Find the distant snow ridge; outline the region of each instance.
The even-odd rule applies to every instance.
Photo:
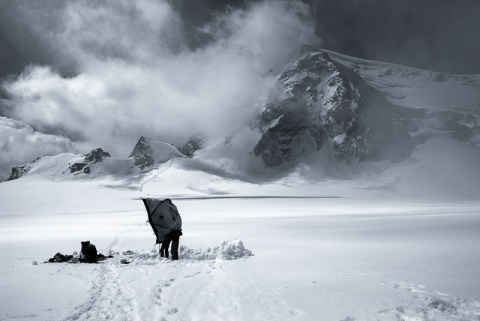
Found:
[[[110,154],[101,148],[97,148],[84,155],[78,154],[68,154],[68,158],[68,162],[61,160],[66,154],[61,154],[51,157],[39,157],[35,160],[26,164],[13,167],[11,174],[7,181],[18,179],[34,171],[40,172],[47,171],[53,171],[57,174],[62,175],[66,173],[71,174],[70,177],[98,177],[99,175],[118,174],[128,175],[151,170],[157,165],[164,163],[176,157],[181,158],[193,157],[194,153],[198,150],[204,148],[204,138],[199,135],[194,135],[182,148],[185,154],[181,152],[173,145],[163,142],[153,140],[142,136],[138,141],[128,159],[112,159]],[[48,161],[53,158],[54,164]]]
[[[200,260],[235,260],[248,257],[253,256],[253,253],[244,247],[242,240],[232,240],[230,241],[224,241],[218,246],[212,248],[202,249],[191,249],[185,246],[180,246],[180,256],[185,259]]]

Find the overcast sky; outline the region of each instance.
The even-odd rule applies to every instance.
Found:
[[[340,1],[322,0],[305,1],[312,9],[316,33],[322,40],[322,47],[328,49],[362,58],[383,60],[421,68],[452,73],[480,73],[480,60],[477,56],[480,52],[480,0],[344,0]],[[65,74],[74,72],[73,61],[67,61],[57,53],[58,49],[38,33],[58,32],[60,22],[54,20],[54,15],[50,15],[51,7],[64,7],[63,1],[43,0],[32,2],[33,1],[3,1],[0,8],[0,76],[20,73],[28,63],[53,65]],[[189,46],[196,47],[204,45],[210,38],[195,29],[211,22],[216,13],[223,12],[229,8],[247,9],[249,4],[262,1],[228,0],[170,0],[169,3],[182,21]],[[39,14],[48,21],[42,27],[41,31],[31,24],[29,15],[24,11],[30,11],[30,14]]]
[[[141,135],[181,144],[191,135],[199,132],[210,137],[223,136],[249,120],[261,95],[273,80],[265,74],[274,64],[304,43],[363,58],[393,62],[425,69],[454,73],[480,73],[480,0],[341,0],[282,1],[278,0],[249,1],[191,0],[102,0],[41,0],[35,1],[13,0],[0,3],[0,76],[2,83],[0,97],[0,181],[13,165],[24,163],[42,155],[70,151],[86,153],[93,148],[102,147],[117,157],[126,157]]]

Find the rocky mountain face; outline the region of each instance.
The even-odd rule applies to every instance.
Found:
[[[321,51],[307,51],[294,63],[282,72],[274,89],[270,92],[262,112],[258,117],[257,127],[262,136],[253,150],[255,156],[261,157],[266,167],[282,167],[294,165],[313,153],[321,151],[332,153],[335,160],[348,163],[393,158],[399,160],[407,158],[416,143],[407,132],[408,123],[398,119],[399,109],[385,99],[384,94],[367,83],[363,79],[354,69],[346,67],[333,59],[328,53]],[[398,145],[397,155],[391,156],[388,150],[393,145]]]
[[[142,136],[136,144],[132,152],[128,158],[133,159],[133,165],[138,167],[142,170],[146,168],[154,166],[154,160],[152,156],[153,154],[153,150],[149,143],[150,139]]]
[[[157,164],[166,162],[174,157],[187,157],[179,151],[176,147],[170,144],[158,141],[153,140],[149,138],[142,136],[137,143],[134,148],[132,152],[128,158],[133,160],[132,166],[138,167],[142,171],[148,170]]]
[[[323,52],[318,52],[305,55],[282,73],[275,88],[270,94],[263,112],[259,117],[258,126],[263,135],[254,149],[255,156],[261,156],[266,167],[278,166],[287,162],[296,162],[311,153],[320,150],[325,143],[330,139],[332,143],[335,157],[339,160],[363,159],[368,152],[368,143],[365,136],[368,129],[360,118],[362,99],[354,84],[343,74],[338,69],[327,54]]]

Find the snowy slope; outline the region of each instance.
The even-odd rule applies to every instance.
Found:
[[[458,110],[466,112],[478,111],[480,107],[479,102],[480,75],[470,74],[448,74],[424,70],[393,64],[375,61],[371,61],[348,56],[330,51],[326,51],[334,60],[354,70],[367,82],[373,86],[386,93],[387,99],[396,104],[404,107],[421,108],[427,109],[430,111],[437,111]]]
[[[89,179],[112,175],[118,178],[125,178],[129,176],[137,180],[137,176],[171,160],[176,157],[181,158],[187,158],[173,146],[166,143],[153,140],[142,136],[135,146],[129,158],[125,159],[121,159],[111,158],[110,154],[99,148],[93,150],[86,155],[65,153],[53,156],[48,156],[40,157],[29,163],[12,168],[12,172],[8,180],[18,179],[25,176],[39,174],[44,176],[48,173],[50,179],[54,180],[75,179]]]

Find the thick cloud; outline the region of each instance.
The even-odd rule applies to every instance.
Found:
[[[480,39],[479,35],[480,31],[480,1],[474,0],[364,0],[341,1],[321,0],[313,0],[312,4],[315,11],[316,31],[323,41],[323,47],[346,54],[367,59],[387,61],[420,68],[451,73],[480,73]]]
[[[314,24],[309,18],[309,7],[298,1],[265,1],[248,5],[241,9],[229,9],[198,29],[199,33],[208,35],[209,43],[196,50],[189,46],[184,22],[166,1],[143,0],[139,1],[81,1],[61,3],[53,2],[43,8],[23,8],[22,14],[28,18],[32,27],[63,61],[71,61],[77,71],[76,76],[63,77],[57,68],[43,65],[31,65],[19,76],[4,83],[3,88],[7,95],[8,116],[28,124],[37,131],[69,138],[76,149],[84,153],[95,147],[103,147],[117,157],[126,157],[141,135],[182,145],[192,134],[201,133],[211,139],[224,138],[239,126],[244,126],[251,118],[259,99],[271,85],[274,79],[267,73],[278,61],[303,44],[319,45],[319,41],[314,32]],[[50,15],[38,13],[46,9]]]
[[[478,34],[480,30],[480,1],[474,0],[381,0],[351,0],[341,1],[319,0],[303,0],[314,12],[316,32],[323,41],[323,47],[349,55],[398,63],[421,68],[454,73],[480,73],[480,38]],[[59,54],[66,49],[62,41],[59,45],[55,40],[61,32],[66,36],[74,35],[76,39],[83,37],[83,47],[93,46],[88,38],[97,36],[107,41],[108,45],[96,45],[99,54],[116,53],[121,56],[132,55],[121,50],[123,46],[120,41],[112,47],[115,37],[106,40],[105,34],[96,27],[103,22],[105,29],[116,29],[120,39],[125,39],[122,33],[130,34],[139,28],[131,28],[132,20],[125,24],[112,24],[112,17],[104,16],[105,1],[92,1],[68,2],[61,0],[44,0],[40,1],[4,1],[0,8],[0,77],[21,72],[26,65],[31,63],[51,66],[63,75],[72,75],[77,71],[76,60],[70,56]],[[230,10],[247,10],[262,0],[160,0],[158,1],[139,1],[139,5],[113,1],[108,5],[117,7],[115,13],[135,17],[142,10],[150,15],[150,21],[158,23],[166,20],[155,16],[160,12],[167,13],[180,24],[181,44],[190,48],[202,48],[213,39],[210,34],[201,32],[202,26]],[[93,22],[98,31],[87,33],[76,28],[73,22],[78,15]],[[172,43],[179,39],[179,34],[171,28],[163,37],[170,35]],[[143,19],[139,19],[134,25],[142,24]],[[133,44],[130,49],[137,51]],[[139,40],[147,38],[139,35]],[[88,9],[83,12],[79,8]]]
[[[49,28],[58,28],[55,19],[50,18],[50,13],[56,11],[63,1],[55,0],[47,1],[3,1],[0,6],[0,79],[9,75],[14,75],[22,72],[25,67],[30,64],[38,64],[54,66],[58,70],[64,75],[72,74],[77,70],[73,60],[66,56],[62,56],[54,44],[48,40]],[[39,26],[30,21],[38,21],[42,20],[46,23],[42,26],[43,30],[38,28]]]
[[[31,161],[40,155],[55,155],[62,152],[70,151],[74,148],[68,139],[52,135],[36,132],[29,126],[22,122],[10,119],[4,117],[0,117],[0,182],[8,178],[11,168],[17,165],[24,164]]]
[[[364,58],[382,60],[429,69],[459,73],[480,73],[480,36],[479,1],[473,0],[381,0],[359,0],[341,1],[319,0],[167,0],[109,1],[81,0],[75,1],[44,0],[40,1],[5,1],[0,7],[0,76],[3,81],[0,91],[0,115],[9,118],[2,118],[0,142],[3,153],[0,166],[6,168],[48,153],[66,150],[85,153],[95,147],[103,147],[114,156],[126,157],[141,134],[181,145],[191,134],[202,133],[212,139],[224,137],[249,120],[260,98],[274,80],[268,72],[277,62],[303,44],[320,45],[325,48]],[[15,145],[13,137],[23,137],[25,142],[40,141],[46,145],[27,143]],[[17,119],[25,127],[12,126]]]

